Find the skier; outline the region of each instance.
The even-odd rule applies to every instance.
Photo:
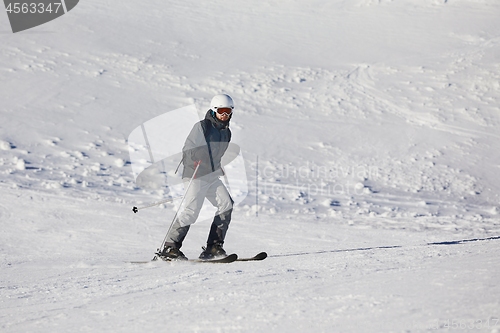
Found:
[[[193,177],[191,185],[185,195],[185,204],[184,209],[175,220],[166,237],[163,249],[159,255],[169,260],[188,260],[181,250],[182,244],[188,232],[191,224],[195,223],[206,197],[217,210],[211,226],[206,245],[198,258],[205,260],[227,256],[223,247],[224,239],[230,223],[233,206],[233,201],[227,189],[219,177],[224,175],[221,160],[231,140],[231,132],[229,128],[229,123],[233,113],[234,105],[232,98],[224,93],[213,97],[211,101],[210,108],[205,115],[205,119],[195,124],[185,142],[183,149],[183,157],[182,162],[184,167],[182,177],[186,185]],[[194,174],[197,166],[198,168],[195,176]]]

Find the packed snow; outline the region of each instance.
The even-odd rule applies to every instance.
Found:
[[[63,17],[28,31],[12,34],[6,13],[0,13],[0,331],[5,332],[269,332],[438,332],[457,331],[500,332],[500,177],[500,19],[500,3],[496,0],[437,0],[227,1],[137,2],[85,0]],[[244,159],[249,195],[236,206],[224,248],[245,258],[265,250],[270,256],[264,261],[212,265],[208,264],[153,262],[138,265],[130,262],[149,260],[160,245],[177,209],[173,202],[132,213],[132,207],[168,199],[173,192],[160,181],[147,186],[135,182],[127,138],[139,125],[168,112],[194,104],[201,120],[214,94],[229,93],[237,103],[230,129]],[[191,229],[182,249],[189,258],[197,258],[205,241],[211,220],[201,219]]]

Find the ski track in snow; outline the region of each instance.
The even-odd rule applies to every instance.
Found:
[[[83,1],[68,15],[26,33],[1,34],[0,65],[0,330],[4,332],[53,331],[130,332],[165,330],[172,332],[447,332],[455,322],[460,330],[499,333],[500,213],[499,155],[500,87],[498,2],[491,0],[409,0],[405,3],[389,0],[325,1],[251,4],[243,1],[169,4],[156,0],[144,3]],[[169,203],[133,214],[130,208],[177,195],[159,183],[150,188],[136,186],[132,175],[126,138],[136,126],[161,114],[194,103],[202,117],[212,95],[225,91],[235,98],[236,108],[232,122],[233,140],[243,148],[251,194],[238,206],[224,247],[245,257],[264,250],[270,254],[266,261],[211,265],[156,262],[136,266],[129,261],[151,259],[174,215],[175,207]],[[200,221],[193,226],[182,250],[192,259],[198,256],[209,228],[209,221]],[[0,26],[8,32],[8,22],[2,19]]]

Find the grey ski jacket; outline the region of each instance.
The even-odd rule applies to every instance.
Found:
[[[196,177],[199,178],[214,173],[214,175],[224,175],[221,166],[221,160],[228,147],[231,137],[231,132],[229,128],[230,119],[224,122],[216,118],[214,111],[208,110],[204,119],[194,125],[184,144],[183,151],[183,178],[190,178],[193,176],[197,161],[201,161]]]

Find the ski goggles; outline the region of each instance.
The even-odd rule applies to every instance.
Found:
[[[222,115],[226,114],[228,116],[232,114],[232,108],[228,107],[225,107],[221,108],[217,108],[216,112],[220,115]]]

